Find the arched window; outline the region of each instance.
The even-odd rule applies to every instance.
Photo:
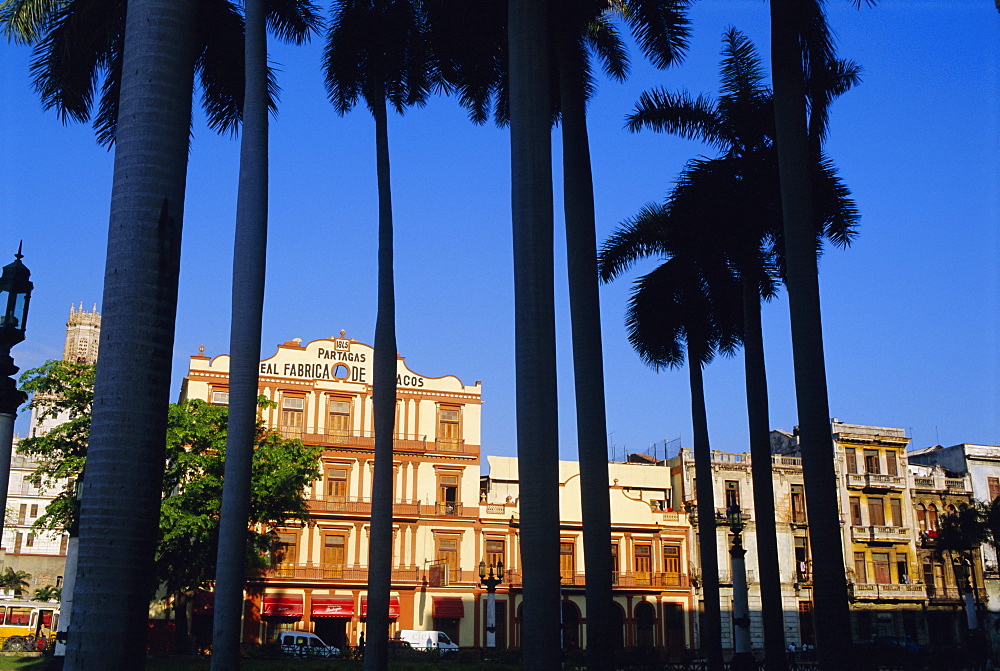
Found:
[[[927,523],[928,529],[933,530],[938,530],[938,513],[936,505],[932,503],[928,505],[927,512]]]
[[[634,611],[636,626],[636,647],[653,647],[655,643],[654,634],[656,619],[654,607],[648,602],[642,601],[637,604]]]
[[[926,508],[923,504],[919,504],[916,508],[916,516],[919,530],[923,531],[927,531],[927,518],[926,520],[927,512]]]

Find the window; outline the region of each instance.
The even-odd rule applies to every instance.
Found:
[[[850,506],[851,524],[855,526],[860,526],[863,524],[862,519],[860,497],[849,497]]]
[[[879,584],[891,584],[889,553],[872,552],[875,582]]]
[[[897,574],[899,584],[909,584],[910,582],[908,571],[908,562],[906,554],[895,554]]]
[[[800,537],[796,536],[794,540],[795,566],[795,572],[796,582],[806,582],[810,580],[808,546],[808,541],[806,537]]]
[[[806,515],[803,485],[799,484],[791,484],[791,514],[793,523],[802,524],[806,523]]]
[[[866,450],[864,452],[864,458],[866,473],[871,474],[880,474],[879,458],[879,454],[877,450]]]
[[[560,543],[560,575],[563,584],[570,585],[574,584],[575,572],[575,542],[565,540]]]
[[[460,481],[460,477],[457,472],[449,471],[439,471],[437,476],[438,486],[437,514],[446,515],[461,515],[462,509],[458,494]]]
[[[1000,494],[1000,478],[996,477],[987,477],[988,493],[990,501],[995,500]]]
[[[23,535],[21,532],[17,532],[15,536],[14,550],[13,551],[15,555],[21,552],[23,541]]]
[[[484,559],[488,567],[492,566],[496,567],[499,563],[504,562],[505,550],[505,541],[501,539],[487,539],[485,546],[485,555]]]
[[[888,475],[894,476],[898,476],[898,468],[897,455],[895,451],[886,451],[885,455],[886,457],[886,471]]]
[[[885,526],[884,504],[883,499],[876,497],[872,497],[868,499],[869,517],[870,526]]]
[[[680,547],[676,545],[665,545],[663,549],[664,559],[664,586],[680,586],[681,582],[681,578]]]
[[[634,547],[634,553],[636,584],[639,585],[648,586],[652,584],[652,561],[651,544],[636,544]]]
[[[337,468],[328,468],[326,471],[326,481],[325,496],[328,509],[338,509],[342,510],[346,508],[348,484],[348,469],[339,467]]]
[[[460,421],[460,410],[456,407],[450,407],[440,406],[438,413],[438,423],[437,446],[439,450],[452,451],[459,451],[461,444]]]
[[[68,547],[68,541],[69,537],[65,534],[61,535],[59,553],[61,555],[66,555]]]
[[[926,584],[926,588],[929,596],[933,597],[935,594],[936,584],[933,566],[929,558],[925,558],[923,561],[922,566],[923,579]]]
[[[38,505],[36,504],[32,504],[30,508],[30,518],[34,519],[38,517]]]
[[[25,524],[27,515],[27,504],[20,504],[19,508],[18,519],[17,524],[21,525]]]
[[[864,552],[854,552],[854,559],[855,582],[861,584],[867,583],[866,557]]]
[[[459,537],[451,535],[436,535],[435,539],[436,543],[436,558],[441,565],[445,575],[447,576],[448,583],[459,580],[460,565],[459,562]]]
[[[892,519],[892,525],[898,527],[903,527],[904,523],[902,509],[902,503],[900,499],[893,498],[889,500]]]
[[[927,512],[927,521],[928,529],[934,530],[938,530],[938,518],[937,509],[936,505],[932,503],[928,505]]]
[[[618,584],[618,578],[620,574],[619,551],[619,545],[617,542],[613,542],[611,546],[612,569],[613,575],[612,584]]]
[[[346,536],[343,534],[324,534],[323,555],[322,559],[323,567],[323,574],[324,578],[342,578],[344,566],[346,562]]]
[[[847,473],[854,474],[858,473],[857,467],[856,450],[853,448],[845,448],[845,457]]]
[[[297,536],[293,533],[279,533],[276,541],[272,549],[272,563],[273,573],[279,577],[294,577],[294,568],[297,557]]]
[[[26,539],[25,546],[29,548],[33,547],[35,538],[34,534],[30,533],[28,533]]]
[[[301,438],[303,430],[304,402],[304,397],[298,396],[285,396],[282,400],[280,419],[280,432],[284,438]]]
[[[229,405],[229,392],[222,390],[212,390],[211,403],[217,405]]]
[[[917,523],[919,530],[923,531],[927,531],[927,523],[926,516],[927,512],[925,507],[923,504],[919,504],[916,508],[916,517]]]
[[[351,401],[344,399],[330,399],[328,402],[327,435],[336,438],[343,439],[351,436]]]
[[[725,505],[727,510],[740,505],[739,486],[739,481],[725,481],[724,489]]]

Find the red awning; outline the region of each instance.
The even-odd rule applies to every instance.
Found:
[[[355,606],[353,597],[348,596],[313,595],[311,601],[311,615],[314,617],[352,617],[355,613]]]
[[[303,606],[303,600],[301,595],[279,593],[274,594],[264,594],[263,601],[262,616],[267,617],[302,617],[304,611]]]
[[[462,599],[458,597],[435,597],[433,600],[433,617],[448,618],[460,618],[464,617],[464,604]]]
[[[400,614],[400,606],[398,597],[390,597],[389,610],[389,619],[398,618]],[[362,597],[361,603],[362,617],[367,617],[367,597]]]

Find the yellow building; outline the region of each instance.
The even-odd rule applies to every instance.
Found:
[[[394,438],[395,494],[391,607],[392,629],[442,630],[463,647],[485,645],[486,593],[479,580],[478,565],[504,562],[505,576],[496,593],[498,647],[519,646],[522,561],[518,544],[519,518],[517,459],[490,456],[488,475],[481,476],[480,414],[481,384],[466,385],[455,376],[432,377],[410,370],[401,356],[398,360],[396,432]],[[340,337],[280,344],[274,356],[260,362],[260,392],[277,405],[265,413],[266,424],[285,436],[323,447],[322,476],[307,491],[311,518],[307,526],[282,529],[277,553],[259,595],[251,595],[244,639],[272,641],[280,630],[312,630],[332,646],[357,645],[366,612],[368,537],[373,460],[372,381],[373,348],[341,333]],[[680,654],[691,641],[692,598],[687,563],[691,530],[685,514],[671,510],[670,469],[656,463],[611,464],[611,491],[618,646],[651,645]],[[585,585],[578,464],[560,462],[564,645],[585,647]],[[211,358],[202,353],[192,358],[181,396],[222,404],[228,403],[228,355]],[[208,625],[208,607],[200,603],[194,615]]]

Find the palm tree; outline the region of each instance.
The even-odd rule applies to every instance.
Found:
[[[63,119],[89,120],[100,72],[106,74],[95,124],[101,143],[117,143],[105,283],[103,340],[106,352],[97,375],[89,461],[81,505],[79,571],[75,591],[74,612],[66,664],[73,669],[142,669],[145,653],[145,625],[161,478],[172,347],[194,71],[201,74],[210,126],[229,131],[238,124],[242,69],[230,67],[242,61],[242,20],[230,2],[196,3],[189,0],[132,0],[125,17],[123,2],[12,0],[0,12],[6,34],[36,43],[35,84],[46,106],[55,108]],[[149,361],[138,378],[134,362],[139,360]]]
[[[521,548],[525,602],[521,631],[524,668],[536,669],[558,668],[560,664],[558,623],[560,619],[559,586],[558,440],[555,347],[553,253],[553,205],[551,163],[551,113],[549,56],[546,5],[536,0],[510,0],[508,28],[509,92],[515,315],[517,339],[516,377],[517,383],[516,407],[518,460],[527,466],[519,474],[522,501]]]
[[[562,134],[563,200],[566,235],[568,282],[571,314],[577,430],[580,467],[586,579],[588,665],[596,669],[611,668],[611,646],[606,643],[613,625],[612,610],[610,511],[603,362],[597,270],[593,183],[585,104],[593,90],[591,52],[600,58],[608,75],[621,81],[628,73],[628,59],[609,15],[613,8],[630,24],[642,49],[658,67],[667,67],[678,61],[685,48],[688,34],[685,3],[674,0],[630,0],[618,3],[602,1],[580,3],[552,2],[550,24],[553,34]]]
[[[38,601],[48,601],[52,600],[59,601],[61,598],[61,588],[54,585],[49,585],[35,589],[33,594],[33,598]]]
[[[393,233],[387,117],[387,101],[401,115],[409,105],[423,105],[438,78],[429,50],[423,13],[419,4],[410,0],[337,0],[324,54],[324,69],[328,96],[339,114],[347,114],[361,97],[374,117],[378,192],[378,298],[373,369],[373,404],[375,443],[369,561],[368,605],[365,669],[385,669],[388,657],[389,598],[392,559],[393,435],[395,418],[397,358],[393,258]]]
[[[737,280],[725,267],[704,256],[688,253],[690,249],[674,248],[668,252],[669,258],[656,269],[636,281],[626,314],[626,325],[630,342],[643,361],[657,370],[664,367],[676,368],[688,363],[696,476],[696,493],[704,618],[700,631],[701,649],[707,656],[709,668],[722,669],[720,598],[719,594],[717,540],[710,443],[703,380],[703,367],[711,362],[717,352],[731,354],[738,344],[741,316],[736,308],[742,296]],[[615,278],[631,265],[631,261],[620,262],[629,251],[614,238],[605,244],[598,259],[600,278],[606,282]],[[636,219],[644,219],[652,211],[647,208]]]
[[[840,655],[851,643],[847,587],[843,575],[844,564],[833,444],[830,433],[830,420],[817,267],[812,226],[813,195],[809,178],[810,146],[814,148],[826,126],[818,122],[823,112],[822,100],[814,96],[807,100],[811,82],[821,79],[834,62],[832,40],[827,29],[820,0],[770,0],[771,54],[775,121],[785,239],[786,283],[788,289],[799,434],[811,535],[814,617],[824,625],[817,628],[817,649],[821,665],[835,667],[840,663]],[[807,104],[814,118],[807,120]]]
[[[268,133],[269,77],[267,58],[267,13],[265,0],[245,0],[245,86],[233,271],[229,404],[225,482],[220,520],[213,639],[212,668],[217,671],[239,668],[239,647],[246,559],[246,533],[250,502],[250,486],[258,407],[258,377],[265,280],[268,202]],[[302,44],[319,22],[314,5],[304,0],[292,0],[299,23],[291,26],[272,21],[272,25],[290,41]]]
[[[622,236],[632,247],[632,253],[657,252],[671,227],[687,228],[698,235],[687,245],[709,250],[725,240],[723,252],[739,275],[743,285],[744,357],[756,524],[766,653],[771,664],[780,663],[784,650],[784,624],[775,523],[770,451],[766,374],[761,326],[761,299],[769,300],[775,293],[775,266],[781,266],[781,218],[771,94],[764,83],[762,64],[750,40],[732,28],[725,34],[721,75],[722,86],[719,100],[656,90],[644,93],[627,123],[633,131],[649,127],[703,140],[725,152],[719,159],[691,161],[670,197],[670,206],[647,209],[647,216],[633,223],[646,229],[625,231]],[[858,213],[828,162],[818,154],[810,171],[823,197],[814,228],[814,240],[824,235],[843,247],[850,243]],[[858,79],[855,66],[843,63],[840,76],[829,84],[841,92]]]
[[[0,585],[3,589],[12,591],[15,596],[21,596],[29,585],[32,577],[29,573],[20,570],[16,570],[11,567],[6,567],[0,577]]]

